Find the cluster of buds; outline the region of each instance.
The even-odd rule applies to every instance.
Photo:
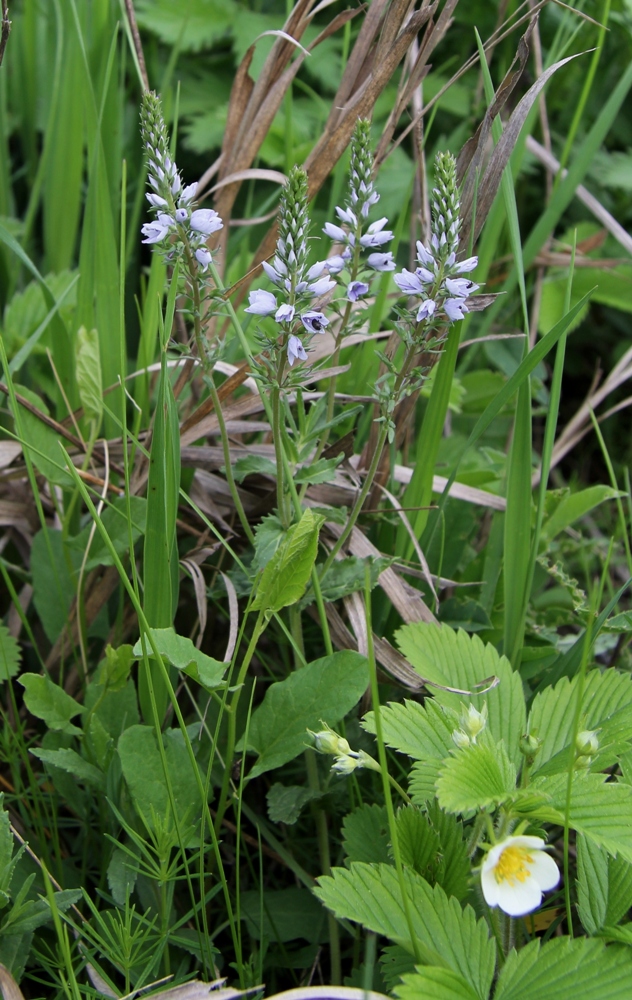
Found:
[[[456,746],[460,749],[465,748],[477,743],[477,738],[487,725],[487,718],[488,714],[487,703],[484,703],[481,711],[479,711],[472,705],[464,706],[459,718],[460,728],[453,731],[452,738]]]
[[[311,299],[327,294],[335,287],[335,281],[330,278],[324,260],[307,269],[309,217],[307,207],[307,177],[303,169],[296,166],[291,169],[281,200],[279,219],[279,235],[273,260],[262,265],[267,276],[277,288],[281,302],[276,301],[278,296],[269,291],[258,289],[249,293],[249,305],[244,312],[260,316],[272,316],[280,327],[289,364],[307,360],[305,345],[298,333],[311,335],[324,333],[329,321],[321,311],[308,308]]]
[[[316,733],[308,730],[314,741],[315,749],[321,753],[335,757],[332,770],[342,775],[346,775],[360,768],[368,768],[373,770],[380,771],[379,763],[364,751],[353,751],[346,739],[338,734],[321,720],[321,724],[326,728]]]
[[[360,253],[365,250],[374,250],[364,263],[372,271],[391,271],[396,268],[392,252],[383,252],[378,249],[393,239],[393,232],[384,228],[389,220],[385,217],[371,223],[364,232],[365,223],[371,208],[379,201],[379,195],[374,189],[372,180],[373,158],[370,142],[370,121],[363,119],[357,121],[351,145],[350,171],[348,197],[344,209],[336,205],[336,213],[340,222],[347,227],[327,222],[322,232],[344,247],[341,253],[328,257],[327,266],[330,273],[338,274],[346,269],[350,278],[347,284],[347,299],[353,303],[365,296],[369,290],[368,275],[360,275]]]
[[[462,320],[468,311],[467,298],[479,288],[477,284],[461,275],[471,272],[478,265],[478,257],[474,256],[457,262],[461,221],[460,216],[460,203],[456,178],[456,162],[451,153],[438,153],[436,160],[437,187],[433,190],[432,213],[432,232],[429,248],[420,241],[416,243],[418,266],[414,272],[404,269],[393,278],[402,292],[410,296],[418,297],[420,301],[416,313],[416,324],[424,323],[444,317],[451,323]]]
[[[599,749],[599,743],[597,731],[585,730],[578,733],[575,742],[576,768],[588,768]]]
[[[155,221],[142,225],[143,243],[161,246],[171,259],[184,253],[194,257],[198,267],[203,271],[207,270],[213,258],[206,244],[207,237],[224,227],[222,221],[215,210],[193,208],[197,185],[193,184],[183,188],[179,171],[169,155],[167,132],[162,113],[160,101],[155,92],[144,93],[141,109],[141,131],[149,168],[148,180],[153,190],[145,195],[156,215]]]

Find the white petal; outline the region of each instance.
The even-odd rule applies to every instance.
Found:
[[[497,884],[497,892],[498,906],[507,914],[515,917],[524,915],[540,907],[542,896],[541,890],[534,877],[527,877],[524,882],[504,880]]]
[[[546,891],[554,888],[558,883],[560,879],[560,872],[556,863],[552,857],[544,851],[534,851],[531,856],[533,860],[529,866],[533,878],[538,884],[542,891]]]

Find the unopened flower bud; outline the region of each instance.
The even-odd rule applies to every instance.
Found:
[[[583,757],[591,757],[595,755],[599,748],[599,742],[596,731],[585,730],[579,733],[576,738],[575,746],[578,756]]]
[[[462,728],[471,738],[472,742],[476,742],[476,738],[482,730],[486,727],[487,721],[487,705],[485,702],[480,712],[471,704],[462,712],[460,720]]]
[[[326,723],[322,723],[325,727],[325,729],[316,733],[308,729],[314,740],[316,749],[321,753],[335,755],[348,755],[351,751],[348,741],[330,728]]]
[[[521,752],[525,757],[529,763],[532,763],[540,749],[542,745],[542,741],[536,736],[530,733],[523,735],[519,743],[519,748]]]
[[[469,735],[462,730],[458,729],[453,731],[452,736],[453,741],[458,749],[464,749],[470,746],[471,742]]]

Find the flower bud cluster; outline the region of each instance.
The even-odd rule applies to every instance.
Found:
[[[347,740],[338,734],[325,723],[320,721],[325,728],[321,731],[317,732],[308,731],[313,738],[316,750],[321,753],[334,756],[335,760],[332,766],[332,770],[343,775],[349,774],[353,771],[364,767],[379,771],[381,766],[368,754],[362,750],[358,752],[352,750]]]
[[[576,763],[576,767],[581,768],[588,768],[599,749],[599,741],[597,731],[589,730],[585,730],[578,733],[575,741]]]
[[[487,703],[484,703],[481,711],[479,711],[471,704],[463,707],[459,720],[461,728],[453,731],[452,738],[457,748],[462,749],[477,743],[477,738],[486,727],[488,714]]]
[[[393,278],[402,292],[420,299],[415,318],[416,324],[444,319],[451,323],[461,320],[469,310],[466,299],[480,288],[476,283],[461,276],[474,270],[478,263],[478,257],[474,256],[457,262],[460,224],[460,205],[456,176],[456,162],[451,153],[439,153],[436,158],[435,167],[437,186],[433,191],[432,210],[432,233],[429,247],[418,241],[416,245],[418,266],[414,272],[404,269]]]
[[[154,92],[144,94],[141,109],[141,132],[149,167],[148,180],[153,190],[145,195],[156,215],[155,221],[142,225],[143,243],[163,246],[169,256],[173,257],[188,251],[195,259],[199,268],[205,272],[213,259],[206,243],[208,236],[222,228],[223,224],[216,211],[207,209],[193,209],[197,183],[183,188],[179,171],[169,155],[167,132],[162,113],[160,100]]]
[[[361,251],[369,249],[373,251],[363,264],[370,271],[393,271],[395,267],[392,251],[384,252],[380,248],[393,239],[393,232],[384,228],[389,220],[384,217],[372,223],[364,231],[364,223],[371,209],[379,200],[379,195],[374,189],[372,180],[373,160],[370,139],[370,121],[361,118],[357,123],[352,137],[348,197],[344,209],[336,205],[336,213],[340,222],[347,226],[326,222],[323,232],[333,240],[345,246],[342,252],[328,258],[327,266],[330,273],[340,273],[346,269],[350,276],[347,286],[347,300],[355,303],[369,292],[369,280],[360,280]]]
[[[281,200],[279,219],[279,235],[272,264],[264,260],[262,266],[267,276],[278,289],[284,300],[279,304],[276,294],[259,288],[249,293],[249,306],[245,309],[246,313],[262,316],[274,316],[275,321],[281,326],[290,366],[296,361],[304,361],[308,358],[305,346],[298,333],[313,335],[324,333],[329,321],[322,311],[307,308],[310,299],[324,295],[333,289],[336,283],[327,273],[326,262],[322,261],[307,269],[309,219],[307,205],[307,175],[302,168],[296,166],[291,169]]]

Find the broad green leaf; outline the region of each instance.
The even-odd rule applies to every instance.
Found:
[[[502,741],[495,746],[488,741],[470,745],[465,748],[453,751],[452,756],[444,763],[436,782],[437,796],[440,806],[450,813],[464,813],[474,810],[484,809],[492,805],[498,805],[510,797],[515,790],[516,780],[516,769],[508,757]]]
[[[26,900],[21,907],[14,906],[5,919],[2,930],[10,934],[24,934],[36,929],[49,921],[52,917],[48,901],[44,899],[38,900]],[[68,909],[80,899],[83,891],[79,890],[63,890],[54,893],[55,906],[61,913]]]
[[[86,690],[85,699],[85,705],[90,715],[90,731],[92,735],[92,725],[96,719],[111,740],[116,741],[124,729],[139,723],[139,714],[136,687],[132,679],[128,679],[123,687],[107,688],[98,683],[91,683]],[[96,738],[103,741],[103,733],[99,730]]]
[[[573,728],[579,679],[575,677],[571,680],[563,678],[555,685],[544,689],[534,699],[529,718],[528,731],[542,741],[542,745],[535,759],[531,774],[568,771],[569,762],[568,755]],[[592,766],[599,767],[599,755],[606,751],[609,744],[625,737],[632,738],[632,678],[613,669],[602,672],[597,669],[589,672],[582,683],[581,729],[597,730],[601,750]]]
[[[492,645],[483,643],[478,636],[425,623],[415,623],[401,628],[396,634],[396,641],[401,651],[421,676],[435,683],[473,692],[477,684],[485,680],[491,683],[494,677],[499,679],[497,686],[483,694],[458,695],[436,688],[432,692],[437,702],[458,712],[462,709],[463,704],[471,704],[480,711],[486,702],[488,710],[488,729],[495,741],[504,740],[509,757],[517,768],[523,763],[518,743],[525,731],[526,713],[521,679],[505,657],[501,657]]]
[[[436,798],[436,782],[443,766],[444,758],[429,758],[424,761],[416,762],[411,769],[409,776],[408,792],[413,803],[423,807]]]
[[[171,664],[191,677],[206,688],[213,688],[222,683],[223,675],[230,664],[216,660],[199,651],[188,637],[179,636],[172,627],[160,629],[155,627],[149,630],[161,655]],[[133,649],[133,656],[137,658],[143,657],[142,643],[139,638]],[[150,644],[146,639],[146,649],[150,656],[152,652]]]
[[[458,726],[457,720],[433,699],[427,699],[424,706],[406,699],[403,704],[392,702],[381,708],[381,719],[384,742],[389,746],[415,759],[423,761],[429,758],[444,760],[455,746],[451,735]],[[368,712],[361,724],[370,733],[375,734],[375,718],[373,712]]]
[[[552,514],[544,523],[542,527],[542,536],[545,541],[549,541],[566,528],[604,502],[626,495],[606,485],[597,485],[566,496],[561,501]]]
[[[18,682],[25,688],[24,701],[29,712],[37,718],[42,719],[50,729],[57,730],[69,734],[81,735],[81,731],[69,721],[75,716],[85,712],[85,707],[77,702],[47,676],[31,673],[24,673],[18,678]]]
[[[261,927],[261,897],[259,891],[249,891],[241,894],[241,908],[242,918],[246,920],[250,934],[257,940],[261,940],[262,936],[269,942],[278,942],[283,943],[301,938],[313,943],[319,943],[327,940],[327,924],[326,913],[309,890],[293,887],[283,889],[265,891],[263,899],[263,927]]]
[[[155,812],[157,819],[163,822],[170,814],[170,805],[163,764],[156,741],[154,728],[137,725],[128,728],[120,735],[117,747],[122,769],[134,806],[149,829],[153,827],[152,813]],[[163,738],[168,772],[180,824],[193,824],[198,816],[201,805],[199,801],[198,786],[180,730],[170,730],[160,738]]]
[[[296,471],[294,478],[296,483],[305,484],[318,484],[332,481],[335,477],[336,469],[343,459],[344,455],[338,456],[340,457],[327,459],[323,458],[312,464],[307,466],[301,467]]]
[[[9,632],[6,626],[0,624],[0,681],[9,679],[19,673],[21,661],[21,650],[17,641]]]
[[[49,642],[54,643],[68,623],[70,610],[75,594],[75,586],[74,571],[80,556],[64,543],[61,531],[47,527],[39,531],[34,537],[31,549],[31,567],[34,604]]]
[[[320,796],[320,792],[301,786],[292,785],[287,786],[277,781],[268,791],[266,797],[269,818],[272,822],[292,825],[297,821],[304,806],[311,800]]]
[[[574,775],[572,786],[569,825],[578,832],[584,834],[613,855],[620,855],[626,860],[632,863],[632,786],[616,781],[606,781],[607,775],[581,772]],[[532,815],[540,817],[545,821],[563,824],[566,810],[567,778],[565,774],[535,778],[530,787],[535,791],[541,791],[548,795],[549,803],[536,808]]]
[[[103,387],[99,346],[99,335],[96,329],[88,330],[83,326],[77,331],[76,352],[76,377],[79,394],[86,418],[90,421],[95,421],[97,428],[100,423],[103,413]]]
[[[439,837],[440,849],[439,861],[434,871],[434,881],[440,885],[448,896],[454,896],[461,901],[468,895],[470,888],[471,866],[468,843],[464,835],[463,824],[453,816],[442,811],[435,800],[428,804],[426,813]]]
[[[462,976],[448,969],[434,966],[419,966],[414,973],[410,973],[403,976],[401,985],[395,986],[394,995],[402,1000],[477,1000],[478,994]]]
[[[606,948],[602,942],[583,938],[556,938],[541,946],[539,940],[531,942],[518,952],[512,951],[500,973],[493,1000],[586,1000],[629,1000],[632,971],[632,952],[628,949]]]
[[[31,750],[32,754],[44,762],[72,774],[79,780],[101,791],[105,791],[105,776],[103,772],[83,758],[75,750],[62,748],[57,750],[35,749]]]
[[[124,644],[114,649],[109,643],[105,650],[105,656],[98,666],[95,680],[99,686],[112,693],[123,689],[127,684],[134,658],[131,645]]]
[[[237,9],[231,0],[180,0],[176,6],[170,0],[140,0],[137,4],[137,15],[139,24],[155,34],[166,44],[171,45],[177,40],[180,51],[197,51],[208,46],[229,32],[238,17]]]
[[[413,806],[408,806],[400,809],[396,818],[397,836],[401,855],[402,863],[424,877],[430,884],[434,884],[434,869],[440,845],[439,838],[425,813]]]
[[[323,600],[327,602],[336,601],[350,594],[364,589],[366,581],[366,567],[370,568],[370,584],[372,588],[376,586],[381,573],[390,566],[393,560],[388,557],[364,557],[350,556],[335,562],[327,574],[321,588]],[[301,608],[315,600],[311,590],[300,603]]]
[[[413,973],[415,966],[414,959],[410,953],[398,945],[387,945],[382,951],[380,959],[380,968],[384,981],[389,992],[393,992],[394,988],[399,985],[403,976],[407,973]]]
[[[54,430],[24,406],[20,406],[20,422],[24,440],[24,446],[28,448],[30,457],[37,470],[52,483],[64,486],[72,485],[71,477],[64,467],[63,455],[59,446],[60,439]],[[45,416],[50,416],[48,408],[41,398],[34,392],[24,386],[15,384],[16,392],[23,397]]]
[[[271,476],[276,476],[276,467],[274,462],[270,459],[264,456],[255,454],[239,457],[233,467],[233,471],[234,479],[238,482],[242,482],[247,475],[260,473]]]
[[[316,558],[319,531],[324,519],[308,509],[303,513],[300,521],[289,529],[284,539],[265,568],[258,585],[257,593],[251,608],[271,614],[297,602],[303,595]]]
[[[290,675],[286,680],[270,684],[261,705],[253,712],[248,731],[248,750],[257,754],[258,758],[249,774],[250,779],[290,761],[309,745],[308,729],[318,731],[321,721],[333,726],[350,711],[362,696],[369,682],[367,660],[359,654],[351,651],[340,651],[311,663]],[[243,737],[236,750],[244,750]]]
[[[107,870],[108,885],[115,901],[120,906],[125,906],[127,898],[133,893],[138,874],[133,861],[127,853],[116,847],[112,854]]]
[[[391,863],[388,849],[390,838],[386,808],[377,804],[365,803],[346,815],[343,821],[342,830],[343,847],[346,854],[346,863],[357,861],[369,863]]]
[[[119,497],[103,511],[101,518],[103,525],[116,552],[121,557],[129,551],[130,533],[127,516],[127,507],[128,501],[131,515],[131,534],[133,542],[146,532],[147,500],[141,497],[132,496],[128,498]],[[113,558],[99,531],[95,530],[85,568],[88,571],[100,565],[106,566],[113,565]],[[77,535],[68,542],[71,548],[84,554],[92,526],[90,523]]]
[[[286,533],[280,520],[275,514],[268,514],[255,528],[255,551],[252,567],[257,570],[263,570],[269,562],[286,536]]]
[[[496,948],[483,919],[477,921],[474,912],[469,906],[463,910],[455,898],[449,899],[439,886],[431,887],[422,877],[408,869],[404,869],[404,879],[409,900],[414,934],[424,962],[430,965],[440,965],[463,977],[481,1000],[487,1000],[495,968]],[[386,865],[369,865],[355,862],[348,869],[335,868],[331,875],[318,878],[319,888],[314,892],[337,917],[350,919],[377,933],[382,934],[411,952],[412,946],[397,873],[394,867]]]
[[[595,934],[607,925],[616,925],[632,906],[632,865],[625,858],[609,856],[604,849],[597,846],[591,839],[578,834],[577,839],[577,885],[578,911],[583,926],[589,934]]]

